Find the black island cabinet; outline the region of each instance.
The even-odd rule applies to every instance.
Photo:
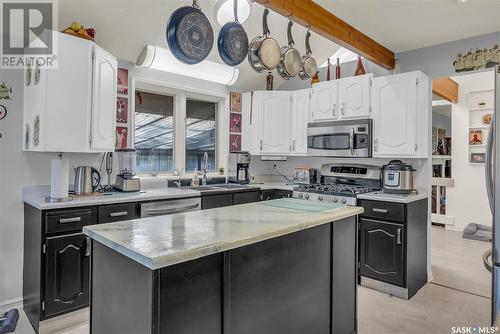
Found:
[[[348,334],[356,332],[356,311],[357,263],[356,258],[357,216],[347,218],[222,252],[156,269],[152,269],[94,240],[92,245],[91,314],[91,334],[123,333],[162,334],[194,333],[215,334]]]

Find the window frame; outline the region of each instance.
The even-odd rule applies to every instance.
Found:
[[[229,134],[228,121],[229,123],[229,92],[224,93],[215,91],[207,91],[189,87],[179,87],[147,78],[133,77],[131,81],[131,107],[129,115],[129,130],[128,147],[135,147],[135,94],[137,90],[143,91],[155,94],[168,95],[172,97],[174,102],[173,113],[173,160],[174,170],[180,171],[183,178],[188,178],[193,175],[193,171],[185,171],[186,147],[185,143],[186,137],[186,102],[188,99],[205,101],[217,104],[216,113],[216,122],[215,135],[216,139],[215,168],[213,171],[208,171],[209,176],[225,176],[227,172],[227,161],[229,153],[229,142],[228,138]],[[138,178],[178,178],[170,171],[162,171],[157,173],[137,173]],[[219,168],[224,168],[225,173],[223,175],[219,174]]]

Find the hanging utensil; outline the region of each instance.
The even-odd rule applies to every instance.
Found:
[[[226,23],[220,30],[218,38],[218,50],[221,58],[228,66],[235,66],[239,64],[247,57],[249,44],[247,35],[244,29],[238,20],[238,7],[237,0],[234,0],[234,5],[233,5],[235,21]]]
[[[266,8],[264,12],[262,21],[263,29],[263,35],[255,38],[250,42],[248,57],[249,62],[252,68],[259,73],[263,71],[270,71],[276,68],[280,61],[280,48],[277,41],[269,36],[270,32],[268,28],[267,19],[269,12],[270,11]]]
[[[287,46],[283,46],[280,51],[280,62],[277,68],[277,70],[281,77],[287,80],[297,75],[301,69],[302,65],[301,60],[301,56],[298,50],[294,48],[294,42],[291,30],[293,23],[292,21],[289,21],[287,30],[288,44]]]
[[[300,70],[299,75],[301,79],[306,80],[313,77],[318,71],[316,60],[311,56],[312,52],[310,46],[309,40],[311,35],[310,31],[308,29],[305,40],[306,50],[306,54],[302,57],[301,61],[302,65]]]
[[[193,0],[192,6],[181,7],[174,12],[169,19],[166,31],[167,40],[170,50],[177,59],[187,64],[195,64],[200,62],[206,58],[211,52],[214,40],[213,30],[209,20],[201,11],[197,0]]]

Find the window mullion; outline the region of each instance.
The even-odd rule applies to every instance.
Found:
[[[185,145],[186,135],[185,131],[186,121],[186,96],[184,93],[180,93],[175,96],[174,124],[174,148],[173,152],[174,156],[174,163],[175,169],[182,170],[185,166]]]

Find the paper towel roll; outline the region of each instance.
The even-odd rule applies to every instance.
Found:
[[[68,197],[69,177],[69,159],[52,159],[51,162],[51,197],[55,199],[65,198]]]

